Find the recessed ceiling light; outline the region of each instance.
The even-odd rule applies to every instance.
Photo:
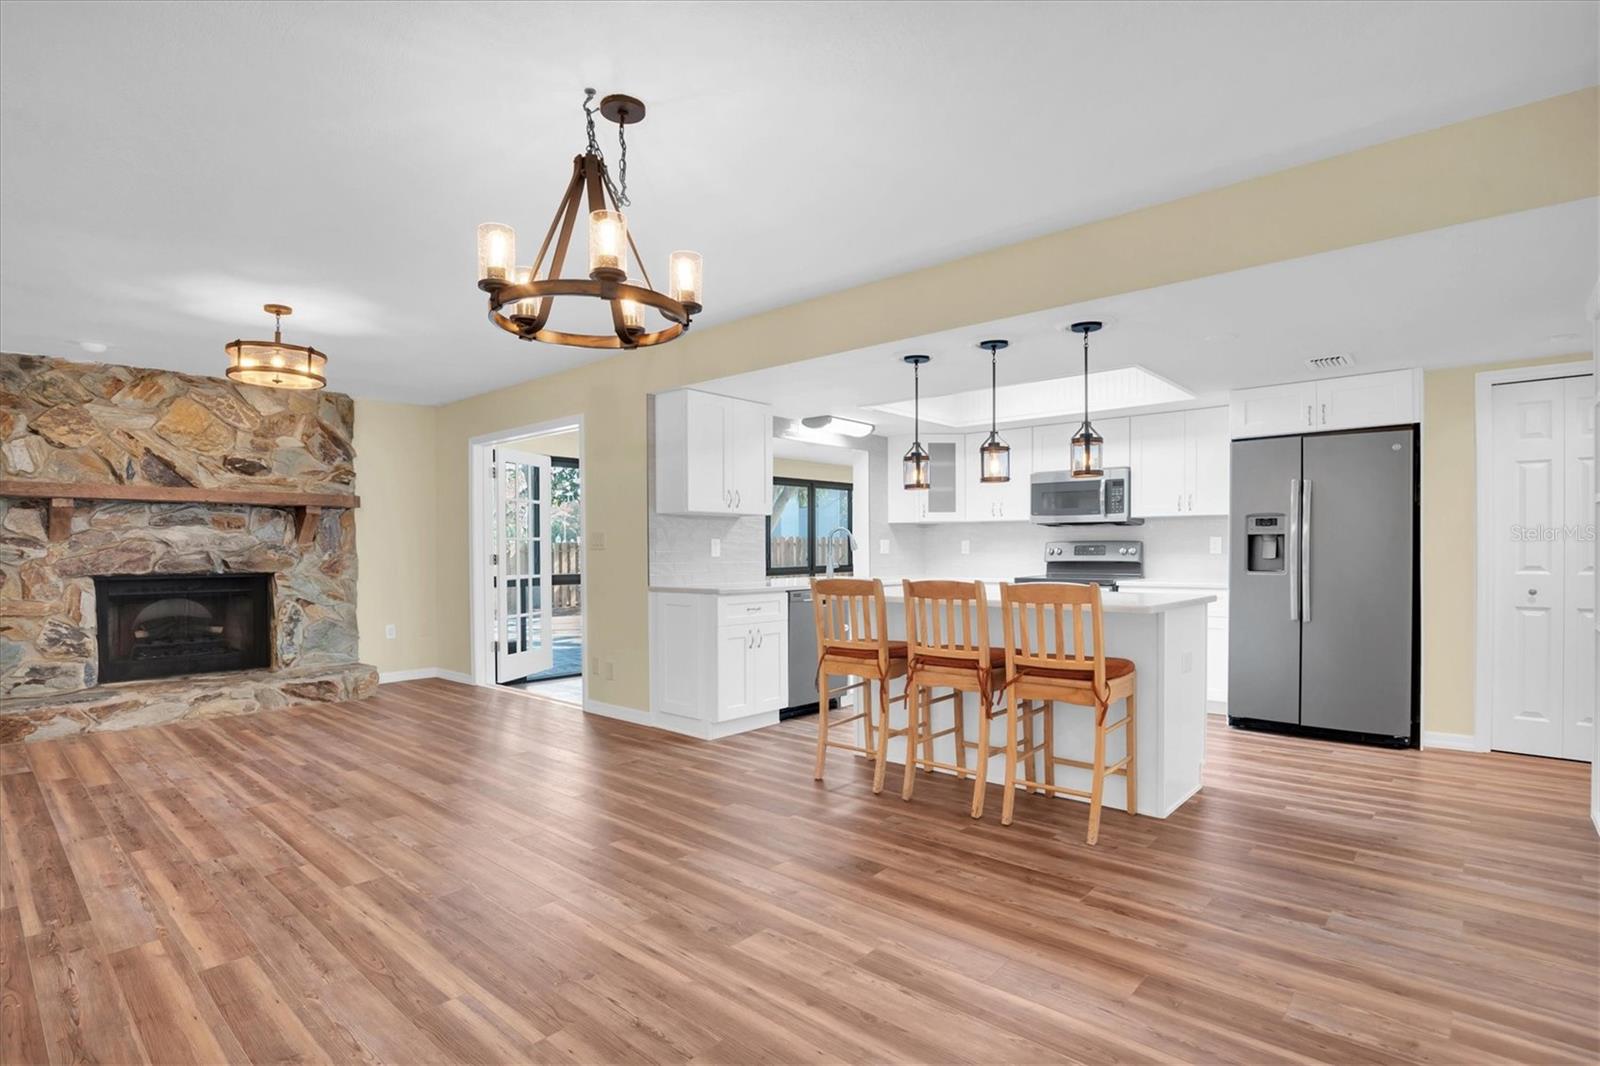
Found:
[[[100,354],[106,352],[109,346],[105,343],[93,341],[80,341],[80,346],[83,351],[93,354]]]
[[[993,394],[999,422],[1081,421],[1083,401],[1083,377],[1077,376],[1001,386]],[[1089,376],[1089,405],[1093,414],[1191,400],[1194,394],[1139,366],[1091,372]],[[986,427],[990,422],[991,389],[983,388],[921,399],[921,420],[952,428]],[[910,419],[913,405],[909,400],[867,406]]]
[[[871,434],[874,428],[873,424],[857,420],[826,415],[805,417],[801,421],[802,425],[813,430],[834,433],[851,437],[864,437]]]

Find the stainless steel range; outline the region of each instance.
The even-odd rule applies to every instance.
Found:
[[[1016,583],[1046,582],[1097,583],[1112,591],[1117,591],[1119,580],[1143,578],[1143,558],[1142,541],[1061,541],[1048,543],[1045,548],[1045,574],[1015,578]]]

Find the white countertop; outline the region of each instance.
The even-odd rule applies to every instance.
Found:
[[[1159,581],[1140,581],[1137,587],[1124,591],[1103,593],[1102,606],[1107,613],[1153,614],[1189,606],[1207,604],[1217,599],[1215,593],[1222,587],[1209,585],[1189,585]],[[723,596],[750,595],[808,588],[811,580],[802,576],[716,585],[669,586],[650,586],[650,592],[682,593]],[[898,603],[903,602],[900,578],[884,581],[887,600]],[[985,579],[986,590],[991,606],[998,606],[1000,581]]]

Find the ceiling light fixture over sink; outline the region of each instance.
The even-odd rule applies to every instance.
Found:
[[[931,361],[930,357],[924,354],[913,354],[902,357],[904,362],[914,367],[914,399],[913,403],[914,423],[913,443],[903,457],[903,487],[908,490],[928,490],[931,485],[931,460],[929,454],[920,441],[920,367]]]
[[[1071,440],[1071,455],[1070,468],[1073,478],[1097,478],[1103,476],[1103,439],[1094,429],[1089,418],[1089,334],[1100,330],[1103,324],[1098,321],[1082,321],[1071,324],[1071,331],[1083,335],[1084,420]]]
[[[587,149],[574,158],[572,176],[531,267],[516,265],[515,230],[499,222],[478,225],[478,286],[489,295],[489,319],[497,326],[523,340],[599,349],[631,349],[665,343],[681,335],[701,309],[703,261],[696,251],[675,251],[668,257],[668,294],[655,291],[621,209],[628,206],[626,126],[644,119],[645,105],[634,97],[616,94],[602,98],[597,113],[619,126],[619,183],[613,183],[595,136],[593,89],[586,89]],[[588,296],[610,303],[612,334],[573,333],[548,328],[550,312],[557,296]],[[583,200],[587,199],[588,278],[560,277]],[[648,332],[643,324],[645,307],[655,308],[668,323],[664,329]],[[645,284],[636,284],[629,276],[630,253]]]
[[[873,432],[874,424],[857,420],[827,415],[821,415],[802,418],[800,423],[808,429],[850,437],[857,438],[868,436]]]
[[[980,448],[980,481],[986,483],[1004,483],[1010,481],[1010,448],[999,437],[997,429],[997,398],[998,394],[996,352],[1009,346],[1007,340],[987,340],[980,343],[980,347],[988,350],[991,357],[991,431]]]

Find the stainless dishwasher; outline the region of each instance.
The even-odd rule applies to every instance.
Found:
[[[819,693],[817,683],[817,646],[812,591],[807,588],[789,590],[788,598],[788,704],[780,714],[781,719],[816,712]]]

